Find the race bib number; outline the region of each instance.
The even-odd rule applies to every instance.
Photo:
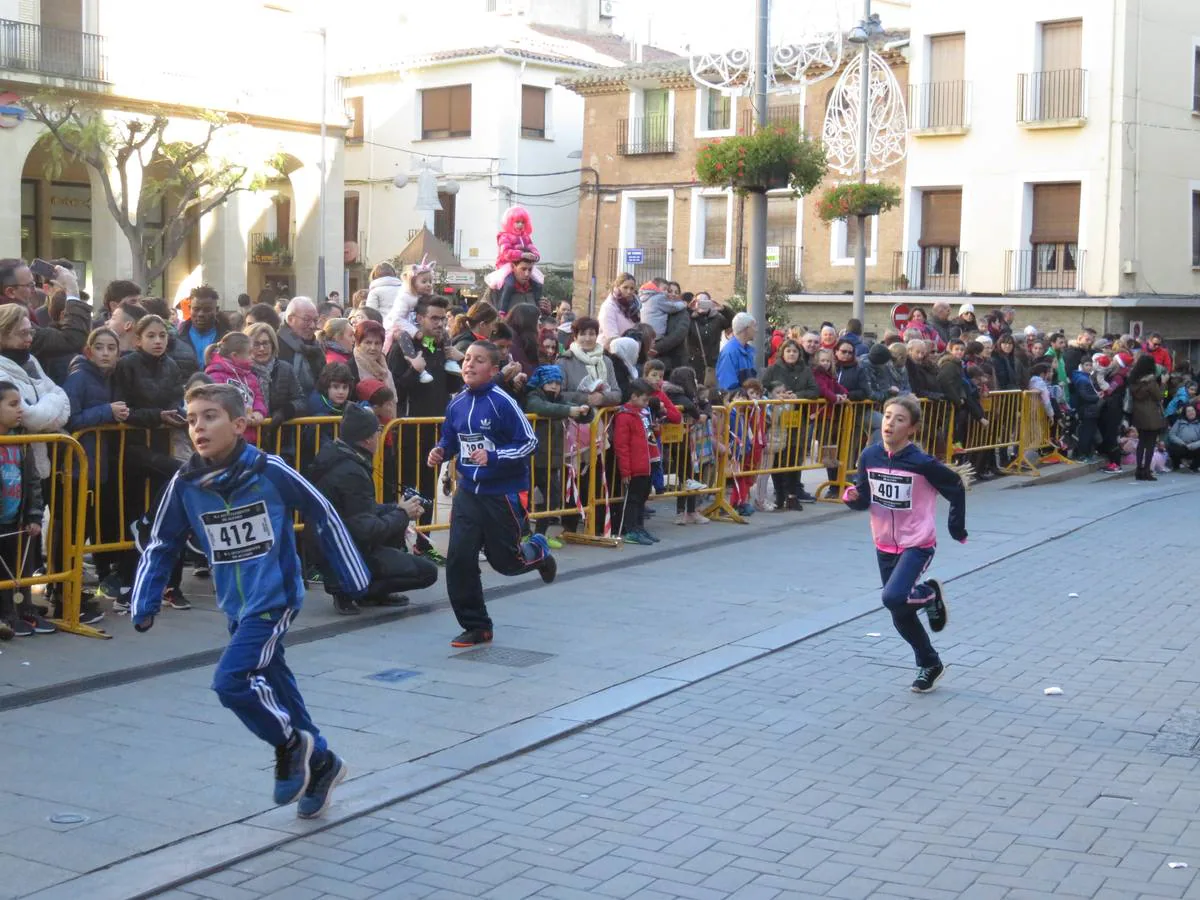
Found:
[[[890,509],[911,509],[912,503],[912,496],[913,476],[904,474],[898,474],[870,472],[868,476],[873,502]]]
[[[243,562],[265,556],[271,549],[275,538],[265,502],[260,501],[248,505],[225,510],[202,513],[201,517],[211,551],[213,565]]]
[[[459,455],[460,463],[465,466],[476,466],[477,464],[471,461],[470,457],[476,450],[483,449],[491,453],[495,448],[493,442],[483,434],[472,433],[474,434],[459,434],[459,441],[460,446]]]

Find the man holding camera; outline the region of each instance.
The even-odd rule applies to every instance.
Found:
[[[409,602],[403,591],[429,587],[437,582],[438,567],[429,560],[409,554],[405,547],[405,535],[410,521],[417,521],[430,501],[409,490],[399,503],[376,503],[372,464],[379,440],[380,424],[374,413],[356,404],[349,404],[343,414],[339,439],[324,444],[306,475],[338,513],[367,565],[371,578],[366,594],[360,602],[365,605],[402,606]],[[357,615],[360,610],[355,600],[341,592],[337,583],[326,580],[327,589],[333,594],[336,612],[345,615]],[[306,550],[329,578],[319,560],[320,548],[310,540],[306,529]]]

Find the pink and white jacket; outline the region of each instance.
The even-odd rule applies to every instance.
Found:
[[[855,479],[857,497],[852,500],[844,495],[843,500],[849,508],[861,510],[870,508],[873,539],[878,550],[888,553],[900,553],[909,548],[930,548],[936,545],[936,507],[938,493],[950,502],[948,530],[952,538],[963,542],[967,536],[965,525],[965,488],[958,474],[911,443],[892,455],[878,442],[866,448],[862,454]]]

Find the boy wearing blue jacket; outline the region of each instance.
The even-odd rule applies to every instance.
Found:
[[[333,788],[345,778],[347,767],[330,749],[309,716],[294,677],[284,659],[282,640],[304,601],[304,583],[293,530],[293,513],[298,510],[321,541],[324,557],[349,595],[362,595],[370,581],[368,571],[337,514],[320,493],[280,459],[247,444],[242,436],[248,424],[242,395],[234,385],[208,384],[193,387],[186,395],[188,429],[196,452],[165,487],[133,585],[131,615],[135,628],[142,633],[152,628],[170,572],[190,531],[210,561],[218,603],[227,616],[231,640],[218,663],[212,686],[222,704],[233,711],[252,733],[276,748],[274,800],[280,805],[297,801],[300,818],[316,818],[327,808]]]
[[[557,568],[545,536],[538,533],[522,545],[526,516],[519,494],[530,490],[530,460],[538,445],[532,425],[514,399],[494,382],[502,360],[498,348],[489,342],[478,341],[470,345],[461,366],[465,389],[449,401],[439,443],[429,452],[427,464],[435,469],[448,459],[457,459],[458,488],[453,497],[446,571],[448,597],[463,632],[450,643],[456,648],[488,643],[493,639],[493,625],[486,608],[478,559],[481,549],[494,571],[511,576],[537,570],[546,584],[554,580]]]

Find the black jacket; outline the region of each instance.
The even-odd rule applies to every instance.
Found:
[[[401,546],[409,521],[408,513],[394,504],[376,503],[371,458],[357,448],[338,439],[324,444],[304,475],[327,499],[340,516],[359,551],[366,557],[376,548],[386,546]]]
[[[81,352],[91,329],[91,307],[82,301],[72,300],[67,302],[62,324],[35,328],[30,351],[36,357],[48,376],[61,386],[66,379],[71,361]]]
[[[844,367],[835,365],[833,374],[836,381],[847,389],[849,400],[854,401],[868,400],[870,396],[871,385],[864,367],[855,362],[852,366]]]
[[[715,370],[720,350],[721,338],[725,330],[731,326],[734,313],[726,306],[721,306],[712,314],[691,314],[686,344],[686,362],[695,372],[699,383],[704,384],[706,372]]]
[[[288,325],[284,324],[278,331],[278,359],[293,368],[303,396],[307,396],[314,389],[325,365],[325,351],[319,341],[303,342]]]
[[[944,400],[944,393],[940,388],[937,368],[931,363],[918,364],[912,358],[906,361],[906,368],[912,393],[918,397],[931,400]]]
[[[387,363],[395,381],[398,397],[398,416],[403,417],[444,417],[449,400],[462,384],[460,379],[445,372],[446,358],[444,349],[440,345],[432,352],[420,339],[416,343],[417,350],[426,360],[426,370],[433,378],[432,382],[421,383],[418,372],[408,363],[399,341],[394,341],[387,357]]]
[[[155,358],[139,349],[121,356],[113,375],[114,394],[117,400],[124,401],[131,410],[126,425],[152,429],[149,444],[134,435],[128,439],[126,449],[126,467],[131,471],[138,471],[147,467],[161,474],[173,474],[180,466],[171,453],[170,432],[160,427],[162,411],[181,409],[183,402],[183,381],[178,365],[168,354]]]
[[[779,385],[790,391],[799,399],[818,399],[820,395],[811,368],[802,362],[791,365],[778,361],[767,369],[762,379],[764,389],[769,397],[775,387]]]
[[[657,359],[663,362],[669,375],[672,370],[688,363],[687,343],[692,321],[690,312],[686,309],[668,315],[665,332],[661,337],[657,337],[653,345]]]

